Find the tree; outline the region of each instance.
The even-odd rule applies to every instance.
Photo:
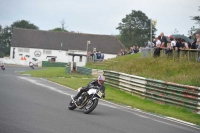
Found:
[[[0,26],[0,48],[1,56],[8,55],[9,55],[9,51],[11,39],[10,35],[11,37],[10,27],[6,26],[7,27],[3,28]]]
[[[125,18],[123,18],[121,23],[119,23],[119,25],[116,29],[120,30],[120,34],[119,38],[122,43],[128,48],[134,45],[143,46],[144,46],[146,41],[150,40],[150,25],[152,20],[147,17],[143,12],[139,11],[132,10],[132,13],[128,14]],[[155,35],[154,33],[156,30],[155,26],[153,24],[152,26],[152,30],[153,36]]]
[[[197,25],[198,23],[200,27],[200,16],[195,16],[191,18],[193,19],[192,20],[198,21],[196,23]],[[199,10],[197,11],[200,11],[200,7],[199,5]]]
[[[196,30],[195,26],[191,27],[192,28],[188,31],[188,35],[191,36],[195,33],[197,29]]]
[[[175,27],[175,30],[170,33],[174,34],[178,34],[179,32]]]
[[[30,21],[23,20],[18,21],[14,22],[11,26],[11,28],[19,28],[30,29],[34,29],[39,30],[39,28],[35,25],[29,22]]]
[[[56,31],[65,32],[69,32],[67,30],[60,28],[55,28],[49,31]]]
[[[0,28],[0,51],[3,52],[3,55],[8,55],[10,54],[10,50],[12,35],[12,29],[15,28],[33,29],[34,29],[38,30],[39,28],[35,25],[31,23],[28,21],[25,20],[22,20],[14,22],[11,26],[6,26],[4,29],[1,25]]]

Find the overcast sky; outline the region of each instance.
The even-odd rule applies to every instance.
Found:
[[[123,18],[134,10],[139,10],[146,14],[149,19],[157,20],[156,30],[157,28],[157,35],[163,32],[167,36],[171,35],[174,30],[177,29],[180,35],[181,34],[187,35],[189,30],[192,26],[199,27],[195,21],[191,20],[191,16],[200,16],[200,11],[198,11],[200,4],[200,0],[0,0],[0,25],[4,26],[10,26],[14,22],[20,20],[26,20],[30,22],[39,27],[40,30],[48,30],[53,29],[57,27],[61,27],[62,20],[66,21],[65,22],[65,26],[66,30],[84,33],[95,34],[115,35],[119,34],[119,30],[116,30],[116,28]]]

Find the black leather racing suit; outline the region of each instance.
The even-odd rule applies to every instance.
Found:
[[[100,89],[104,94],[103,98],[104,96],[105,98],[105,86],[104,85],[100,85],[98,82],[98,80],[94,80],[89,83],[88,84],[86,87],[82,87],[82,88],[79,92],[74,98],[74,99],[78,99],[78,97],[80,97],[82,93],[87,91],[91,88],[99,88],[100,86]]]

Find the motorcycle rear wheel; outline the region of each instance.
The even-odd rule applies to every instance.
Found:
[[[69,111],[70,110],[74,110],[76,107],[75,103],[73,103],[73,100],[71,100],[68,106]]]
[[[96,100],[92,100],[90,105],[87,104],[84,109],[84,113],[87,114],[91,113],[96,107],[98,104],[98,99],[94,99]],[[92,104],[92,105],[91,106],[91,104]],[[88,107],[90,108],[87,108]]]

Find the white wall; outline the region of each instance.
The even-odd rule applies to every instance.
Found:
[[[38,62],[47,61],[51,58],[47,58],[47,56],[55,56],[57,57],[55,62],[61,62],[65,63],[72,62],[72,56],[68,55],[68,53],[80,54],[86,55],[86,51],[71,50],[67,51],[57,50],[50,50],[51,52],[51,54],[46,53],[45,54],[44,49],[29,48],[25,48],[15,47],[11,47],[10,52],[10,59],[14,60],[13,59],[13,48],[15,48],[15,57],[14,59],[17,64],[22,65],[28,65],[29,61],[33,61],[32,58],[34,58],[38,59]],[[82,62],[80,62],[80,58],[79,56],[75,56],[74,61],[74,63],[75,61],[77,66],[85,66],[86,62],[86,56],[82,56]],[[36,52],[34,51],[40,51],[41,55],[40,57],[36,57],[34,53]],[[31,57],[25,57],[26,59],[26,61],[20,59],[26,55],[28,55]],[[18,55],[20,54],[23,54],[23,56]]]
[[[108,54],[104,53],[104,59],[109,59],[117,57],[117,55],[112,54]]]

